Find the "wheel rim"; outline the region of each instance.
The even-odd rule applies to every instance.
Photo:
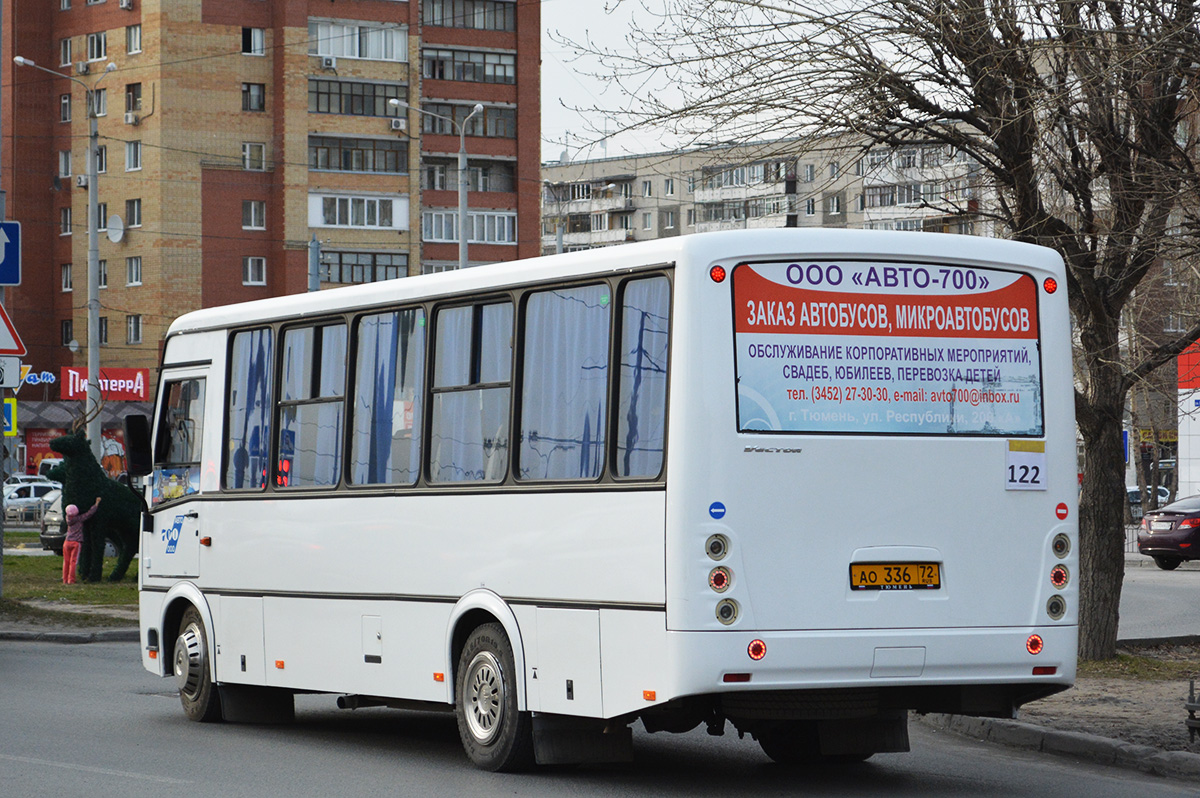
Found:
[[[189,625],[177,638],[174,654],[174,671],[175,679],[181,694],[190,699],[194,699],[198,696],[205,664],[202,640],[199,632],[194,625]]]
[[[505,687],[501,666],[495,655],[490,652],[480,652],[470,661],[465,680],[465,716],[467,726],[474,740],[484,745],[490,744],[499,733],[504,714]]]

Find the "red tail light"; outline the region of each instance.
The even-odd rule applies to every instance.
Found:
[[[764,641],[760,639],[755,639],[748,645],[748,654],[750,658],[757,661],[763,659],[766,654],[766,646]]]
[[[1028,638],[1026,646],[1028,652],[1032,655],[1037,655],[1043,650],[1044,646],[1043,640],[1038,634],[1033,634]]]
[[[1200,527],[1200,518],[1189,518],[1179,521],[1178,528],[1183,529]]]

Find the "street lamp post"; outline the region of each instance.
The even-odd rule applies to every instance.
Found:
[[[452,118],[416,107],[396,98],[391,98],[388,103],[396,108],[404,107],[422,114],[449,122],[459,132],[460,144],[458,156],[458,266],[460,270],[466,267],[467,261],[467,154],[465,146],[465,126],[470,119],[484,110],[482,104],[476,103],[469,114],[460,123]]]
[[[99,273],[97,157],[98,141],[98,127],[96,101],[96,87],[105,76],[117,67],[109,61],[103,73],[90,86],[76,78],[41,66],[21,55],[13,59],[18,66],[31,67],[58,77],[65,77],[83,87],[86,93],[87,111],[89,122],[89,136],[86,162],[88,195],[87,316],[88,339],[87,350],[88,383],[85,417],[87,418],[86,434],[97,462],[101,457],[101,425],[99,408],[101,404],[99,350]]]

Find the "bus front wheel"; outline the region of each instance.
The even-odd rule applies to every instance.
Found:
[[[455,706],[459,733],[465,751],[473,764],[482,769],[495,772],[521,770],[533,765],[532,722],[529,713],[518,711],[517,700],[515,661],[510,641],[499,623],[491,623],[476,628],[468,638],[458,660]]]
[[[209,722],[219,720],[221,716],[219,697],[211,678],[210,650],[202,618],[195,607],[189,607],[182,616],[179,633],[175,645],[173,660],[174,677],[179,688],[181,702],[186,716],[192,721]]]

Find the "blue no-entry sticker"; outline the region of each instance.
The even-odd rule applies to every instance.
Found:
[[[713,502],[709,508],[709,513],[711,517],[718,520],[724,517],[726,513],[726,508],[724,504],[720,502]]]

